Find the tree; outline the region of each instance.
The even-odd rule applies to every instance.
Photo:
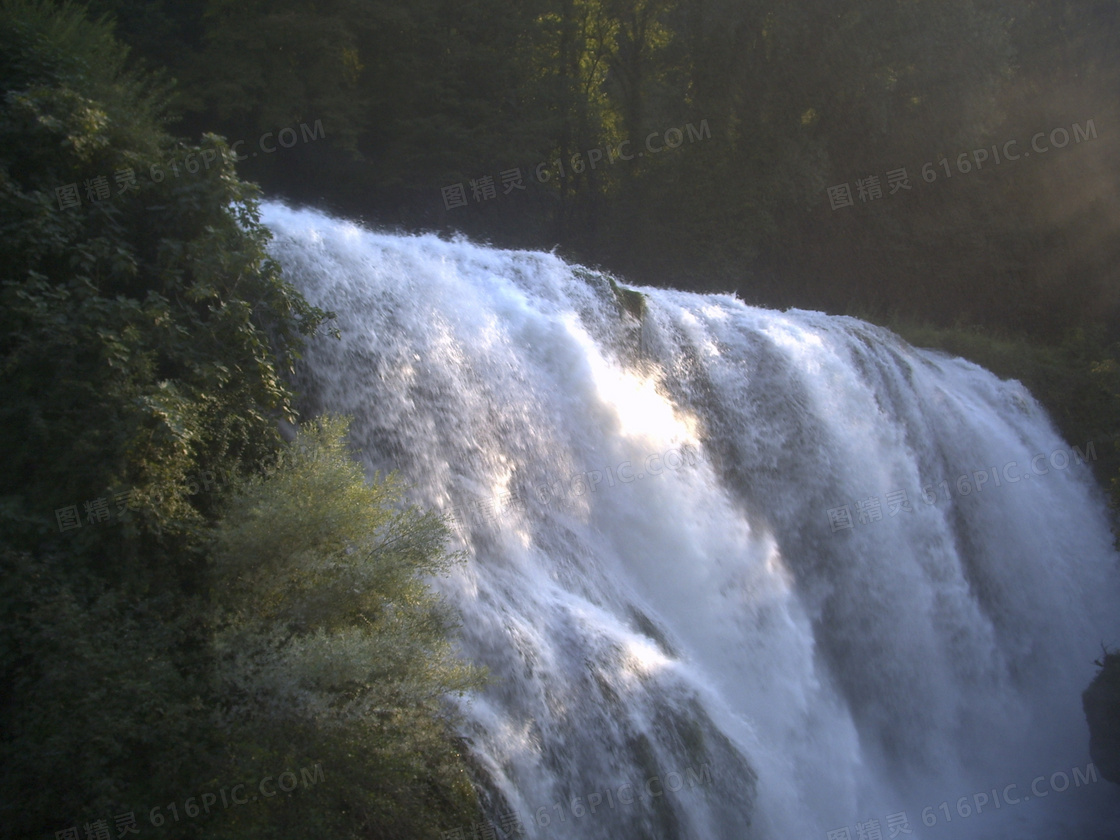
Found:
[[[456,559],[443,551],[448,531],[436,515],[401,505],[403,487],[393,475],[367,485],[361,467],[346,451],[347,421],[326,417],[306,426],[273,467],[243,483],[229,503],[215,534],[213,557],[214,650],[217,657],[224,731],[239,757],[237,775],[249,778],[292,763],[291,755],[300,751],[322,762],[334,781],[296,797],[283,809],[246,810],[243,815],[254,837],[289,837],[300,828],[348,836],[423,837],[435,826],[455,827],[476,821],[477,805],[463,761],[451,738],[444,698],[482,686],[483,673],[457,659],[450,640],[457,623],[449,606],[428,587],[427,579],[445,573]]]
[[[136,510],[125,529],[85,530],[75,535],[80,545],[100,543],[120,552],[125,532],[166,545],[206,509],[206,497],[190,498],[194,475],[258,458],[278,444],[275,418],[292,415],[291,394],[279,374],[295,363],[302,339],[321,325],[327,314],[307,305],[264,252],[268,234],[258,223],[255,188],[235,178],[233,156],[222,139],[209,135],[200,148],[175,141],[161,130],[163,88],[124,68],[128,52],[114,41],[109,25],[88,23],[77,6],[10,0],[0,7],[0,97],[0,360],[0,435],[13,443],[0,467],[5,512],[26,524],[36,522],[40,539],[57,530],[53,509],[127,492]],[[44,451],[54,454],[49,466],[40,463]]]

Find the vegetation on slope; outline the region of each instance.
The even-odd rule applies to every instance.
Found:
[[[0,837],[109,836],[130,825],[167,837],[416,837],[473,819],[478,808],[443,698],[478,685],[479,674],[452,655],[453,618],[424,581],[447,568],[444,528],[432,516],[401,506],[401,487],[391,479],[367,484],[344,448],[345,424],[332,419],[305,429],[295,447],[281,444],[276,421],[296,418],[285,375],[297,361],[304,338],[329,327],[330,315],[308,305],[265,254],[268,233],[258,222],[256,187],[238,179],[230,146],[214,134],[191,146],[166,133],[166,87],[132,69],[109,24],[87,21],[83,7],[29,0],[0,1],[0,433],[6,452],[0,463],[0,680]]]

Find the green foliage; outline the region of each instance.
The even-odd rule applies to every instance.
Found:
[[[134,599],[91,575],[74,571],[74,558],[58,553],[37,558],[5,548],[0,553],[0,668],[5,688],[0,745],[2,837],[46,837],[69,825],[77,825],[163,802],[210,770],[221,747],[202,700],[207,694],[196,654],[203,639],[194,618],[198,608],[166,596]]]
[[[369,94],[354,85],[363,68],[357,54],[354,29],[350,24],[355,3],[344,0],[313,4],[292,0],[273,2],[241,0],[212,0],[204,5],[205,47],[200,62],[186,70],[197,83],[191,87],[197,98],[193,106],[259,134],[302,121],[323,119],[330,137],[352,150],[359,132],[369,128]]]
[[[485,673],[460,661],[451,642],[457,623],[448,605],[428,585],[429,576],[446,573],[457,559],[443,552],[447,532],[440,518],[400,504],[402,487],[393,476],[367,485],[360,466],[348,456],[345,421],[327,418],[309,426],[260,474],[240,481],[213,528],[209,556],[210,597],[190,598],[178,593],[134,599],[91,575],[75,573],[61,555],[39,559],[5,550],[0,590],[0,670],[7,676],[13,703],[4,716],[7,736],[0,745],[8,803],[5,826],[15,836],[47,832],[63,821],[80,824],[131,810],[143,817],[157,805],[319,764],[326,778],[320,783],[174,827],[175,835],[214,838],[284,838],[300,831],[309,835],[384,838],[429,836],[433,826],[464,826],[478,820],[477,802],[446,699],[482,687]]]
[[[174,141],[160,127],[159,89],[124,71],[125,49],[114,46],[109,25],[84,23],[80,8],[25,0],[0,4],[0,36],[4,46],[0,74],[0,435],[14,444],[0,468],[6,510],[26,522],[38,519],[41,535],[53,529],[52,508],[118,492],[134,491],[141,507],[130,526],[158,539],[180,535],[199,518],[186,489],[188,475],[261,457],[276,445],[275,416],[292,416],[291,394],[277,372],[292,368],[304,335],[314,331],[327,315],[305,304],[264,253],[268,234],[258,223],[255,188],[236,179],[233,157],[222,139],[207,135],[201,148]],[[110,198],[61,210],[55,189],[102,176],[112,185]],[[136,189],[122,191],[112,179],[125,170],[136,176]],[[47,470],[38,465],[44,451],[54,455]]]
[[[347,422],[324,417],[302,431],[274,466],[243,484],[217,528],[213,562],[214,645],[223,696],[224,719],[231,741],[264,750],[252,763],[261,770],[280,765],[291,744],[313,745],[332,781],[318,792],[302,792],[300,814],[262,809],[252,836],[290,836],[299,826],[314,830],[324,818],[364,837],[421,837],[434,825],[458,825],[474,820],[473,795],[462,759],[450,741],[444,698],[482,686],[482,673],[458,660],[448,640],[456,625],[449,607],[427,587],[426,577],[446,572],[454,560],[442,551],[447,532],[438,516],[400,505],[402,488],[393,476],[367,484],[359,464],[350,458],[345,445]]]
[[[399,506],[403,490],[395,476],[366,485],[361,467],[346,451],[347,422],[322,417],[284,450],[278,462],[260,475],[247,479],[224,513],[213,552],[212,601],[222,615],[225,634],[271,636],[275,627],[307,644],[338,634],[350,634],[382,652],[372,656],[338,659],[336,678],[347,684],[378,662],[380,691],[392,682],[402,702],[426,704],[429,695],[408,694],[409,676],[417,668],[438,664],[417,655],[422,649],[450,656],[443,639],[453,626],[447,608],[428,589],[422,577],[447,573],[453,559],[443,553],[446,531],[437,515]],[[367,681],[362,691],[373,690]]]
[[[264,252],[269,233],[259,224],[256,187],[237,178],[234,156],[222,138],[207,133],[198,147],[174,139],[164,131],[168,88],[127,67],[127,50],[114,40],[110,23],[86,21],[82,7],[34,0],[0,0],[0,436],[6,444],[0,471],[0,701],[0,837],[34,837],[133,811],[143,831],[151,808],[320,763],[329,781],[282,798],[166,825],[165,837],[288,837],[298,827],[311,836],[422,836],[435,824],[460,824],[474,817],[474,795],[442,706],[445,693],[473,688],[479,675],[456,658],[448,641],[455,621],[420,578],[447,569],[439,521],[410,510],[393,512],[400,488],[395,483],[367,486],[340,444],[344,426],[327,421],[302,453],[282,455],[277,419],[295,420],[287,374],[298,359],[303,340],[330,317],[302,299]],[[227,503],[206,478],[221,471],[244,479],[241,495]],[[53,511],[76,504],[82,527],[61,533]],[[62,208],[55,189],[76,184],[82,206]],[[108,522],[91,521],[82,502],[108,501]],[[94,202],[83,187],[105,177],[111,195]],[[116,493],[129,496],[131,511],[118,515]],[[115,179],[131,170],[136,186]]]

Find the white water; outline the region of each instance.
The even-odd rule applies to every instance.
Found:
[[[1120,575],[1101,496],[1088,472],[1063,440],[1025,389],[963,361],[913,349],[889,332],[850,318],[750,308],[730,297],[648,289],[644,320],[623,313],[606,281],[547,254],[493,250],[462,242],[372,233],[316,213],[267,204],[263,219],[278,235],[271,250],[310,301],[337,312],[344,340],[318,339],[309,350],[301,384],[312,407],[355,416],[354,437],[369,470],[399,469],[414,486],[416,500],[444,512],[483,500],[496,505],[496,515],[458,514],[457,541],[469,559],[439,587],[463,613],[464,655],[489,667],[494,684],[465,705],[472,753],[483,773],[492,820],[512,809],[528,838],[825,840],[830,831],[891,839],[887,816],[905,812],[911,837],[1115,838],[1120,806],[1110,784],[1092,780],[1080,693],[1092,678],[1101,643],[1120,642]],[[855,503],[878,497],[882,518],[860,523]],[[986,470],[987,484],[963,496],[956,478]],[[848,504],[854,526],[834,531],[828,511]],[[910,510],[891,509],[887,496],[905,491]]]

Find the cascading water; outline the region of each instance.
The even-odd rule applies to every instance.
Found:
[[[1120,642],[1120,572],[1101,495],[1085,463],[1094,450],[1065,443],[1025,389],[961,360],[911,348],[889,332],[850,318],[751,308],[729,297],[642,288],[643,299],[549,254],[492,250],[464,242],[373,233],[325,216],[269,203],[262,215],[277,236],[270,249],[309,300],[336,312],[344,338],[314,341],[299,381],[309,406],[356,417],[352,433],[370,471],[398,469],[413,487],[416,501],[452,515],[467,563],[437,585],[462,612],[464,654],[489,668],[493,685],[466,702],[467,735],[493,824],[433,827],[433,835],[658,840],[952,838],[1115,838],[1120,802],[1091,766],[1080,698],[1102,644]]]

